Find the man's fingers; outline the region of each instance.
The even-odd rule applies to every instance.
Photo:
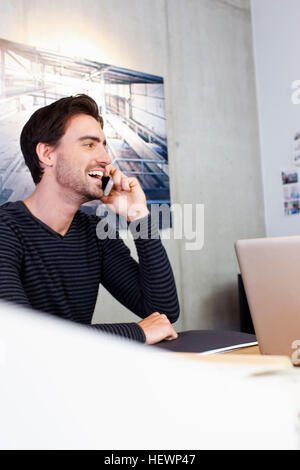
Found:
[[[128,177],[128,182],[131,190],[132,189],[133,189],[139,186],[140,186],[140,184],[137,178],[133,177]]]
[[[112,177],[114,184],[114,186],[117,191],[121,191],[122,189],[121,178],[122,180],[122,175],[120,170],[115,170],[113,174],[112,173]]]
[[[129,191],[131,190],[129,178],[125,175],[118,169],[116,168],[111,164],[105,167],[104,172],[104,176],[110,176],[112,179],[114,183],[114,188],[118,191]]]
[[[175,335],[177,336],[170,336],[165,338],[165,340],[170,341],[174,340],[178,338],[178,334]]]
[[[126,191],[130,191],[130,187],[129,182],[127,177],[123,175],[122,178],[122,190]]]
[[[165,337],[165,340],[169,340],[167,341],[173,340],[178,338],[178,334],[177,333],[171,325],[170,323],[170,327],[171,331],[169,335]]]
[[[115,170],[116,170],[112,164],[108,164],[110,165],[105,166],[103,175],[106,177],[112,176]]]

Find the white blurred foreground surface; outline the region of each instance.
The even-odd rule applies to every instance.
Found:
[[[1,303],[0,308],[0,449],[176,449],[299,449],[299,426],[298,419],[300,388],[299,370],[255,375],[250,369],[219,364],[204,363],[172,354],[89,330],[83,327]]]

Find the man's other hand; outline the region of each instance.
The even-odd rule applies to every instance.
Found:
[[[172,326],[169,320],[165,314],[161,314],[157,312],[155,312],[150,315],[137,324],[143,329],[146,337],[146,343],[148,345],[157,343],[163,340],[170,340],[177,339],[178,335]]]

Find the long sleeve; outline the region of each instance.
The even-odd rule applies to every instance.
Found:
[[[18,239],[9,227],[5,223],[1,223],[0,228],[0,299],[10,301],[26,307],[31,307],[31,306],[23,287],[21,277],[21,264],[22,248]]]
[[[113,323],[111,324],[98,324],[90,325],[89,328],[90,328],[102,331],[102,332],[112,334],[129,339],[131,339],[145,344],[146,338],[143,329],[136,323]]]
[[[127,308],[140,317],[144,318],[155,311],[166,314],[172,324],[179,317],[179,306],[174,278],[168,257],[160,239],[158,230],[153,224],[150,216],[139,220],[134,224],[130,224],[136,235],[136,228],[139,223],[141,227],[139,235],[134,237],[139,260],[138,264],[130,255],[130,251],[120,238],[114,239],[107,238],[103,243],[103,249],[102,284],[111,294]]]

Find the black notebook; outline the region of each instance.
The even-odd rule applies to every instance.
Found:
[[[255,335],[233,331],[209,330],[192,330],[178,333],[179,337],[177,339],[169,341],[165,340],[152,346],[175,352],[200,353],[207,353],[220,352],[233,349],[237,349],[253,345],[257,345],[257,340]]]

